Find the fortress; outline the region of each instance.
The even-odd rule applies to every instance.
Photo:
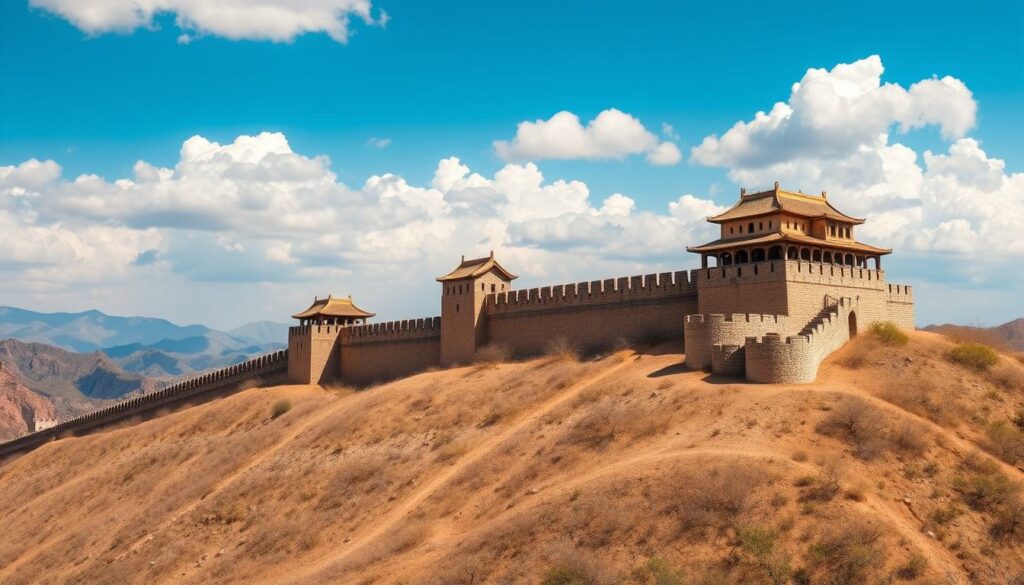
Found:
[[[429,368],[473,362],[481,348],[497,344],[520,356],[541,353],[553,339],[561,337],[584,350],[597,350],[630,341],[683,340],[686,364],[691,368],[768,383],[803,383],[813,381],[822,360],[871,323],[888,320],[906,329],[914,328],[914,308],[911,287],[887,283],[880,259],[891,251],[856,242],[853,229],[865,221],[842,214],[830,204],[825,193],[818,196],[782,191],[777,183],[772,190],[749,194],[741,190],[739,201],[732,208],[707,220],[720,226],[719,239],[687,250],[701,256],[699,269],[566,284],[521,290],[511,288],[516,277],[493,256],[462,261],[453,271],[436,279],[441,284],[441,316],[368,324],[375,315],[356,306],[350,297],[318,299],[306,310],[293,316],[300,322],[289,330],[288,349],[177,382],[171,386],[65,421],[36,420],[33,432],[0,444],[0,460],[65,436],[79,435],[135,417],[155,416],[167,409],[214,399],[253,386],[293,383],[314,384],[335,380],[362,385],[395,378]]]
[[[493,256],[461,261],[455,269],[437,279],[441,286],[441,313],[439,317],[366,324],[374,314],[360,309],[348,298],[316,299],[310,308],[293,316],[300,322],[288,332],[288,378],[297,383],[318,383],[336,379],[355,384],[365,384],[395,378],[431,367],[470,363],[485,345],[500,345],[521,356],[540,353],[553,338],[562,337],[582,349],[597,349],[625,341],[682,338],[688,367],[770,383],[801,383],[813,381],[822,360],[871,323],[887,320],[909,330],[915,326],[911,287],[887,283],[880,259],[892,251],[857,242],[853,230],[865,220],[847,216],[832,206],[827,197],[783,191],[776,182],[774,189],[749,194],[742,190],[735,206],[707,220],[720,226],[720,238],[687,250],[701,256],[701,269],[653,274],[515,290],[511,284],[517,277]]]

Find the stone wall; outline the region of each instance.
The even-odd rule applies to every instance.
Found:
[[[341,379],[349,384],[364,385],[397,378],[432,367],[440,365],[441,317],[407,320],[350,327],[344,328],[340,337],[339,350]]]
[[[846,297],[837,299],[836,307],[804,334],[785,337],[777,334],[765,335],[761,338],[751,337],[745,341],[745,376],[750,381],[766,383],[809,383],[815,380],[820,363],[849,340],[851,315],[857,315],[860,311],[859,303],[854,299]],[[859,315],[855,318],[859,328],[860,320]]]
[[[288,376],[291,381],[298,384],[317,384],[338,378],[340,372],[338,339],[341,332],[345,327],[341,325],[315,325],[295,326],[289,328],[288,350],[291,357],[288,366]]]
[[[714,358],[712,350],[715,345],[727,345],[742,347],[747,337],[764,335],[773,332],[778,333],[790,331],[793,327],[789,318],[785,315],[745,314],[738,313],[729,315],[715,314],[705,315],[699,314],[687,315],[685,319],[685,343],[686,351],[685,362],[688,367],[697,370],[710,370],[722,373],[731,373],[713,369]],[[720,360],[727,356],[719,355]]]
[[[226,368],[200,375],[144,395],[128,399],[113,405],[0,444],[0,458],[31,449],[62,436],[82,434],[130,418],[164,408],[171,407],[193,401],[205,400],[237,391],[245,387],[248,382],[266,385],[280,384],[286,380],[289,363],[288,351],[278,351]]]
[[[696,310],[696,289],[690,282],[685,271],[595,281],[509,291],[488,296],[484,309],[487,325],[487,342],[505,346],[518,356],[542,353],[553,338],[563,337],[581,349],[594,349],[611,346],[619,340],[640,341],[651,339],[682,339],[684,315]]]
[[[886,300],[887,320],[891,321],[903,328],[911,330],[915,328],[915,320],[914,301],[912,291],[912,287],[906,285],[892,284],[888,284],[886,292]]]

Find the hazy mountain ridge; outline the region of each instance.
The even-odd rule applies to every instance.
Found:
[[[921,329],[943,334],[956,339],[977,341],[1005,349],[1024,351],[1024,318],[1018,318],[1011,321],[992,327],[982,327],[948,324],[929,325]]]
[[[42,343],[78,353],[101,351],[125,370],[153,378],[169,379],[232,365],[285,346],[287,341],[287,324],[264,321],[244,325],[229,332],[221,332],[202,325],[179,326],[164,319],[143,317],[113,317],[95,310],[73,313],[42,313],[10,307],[0,307],[0,338],[8,337],[25,342]]]

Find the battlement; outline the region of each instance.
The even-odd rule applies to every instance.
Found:
[[[872,287],[880,287],[885,278],[885,271],[872,269],[803,260],[785,260],[781,259],[754,263],[690,270],[690,281],[698,285],[713,286],[718,283],[727,284],[777,281],[784,280],[788,281],[846,285],[870,283]]]
[[[320,335],[327,336],[340,334],[342,330],[349,328],[351,326],[336,324],[331,325],[327,324],[308,324],[310,325],[293,326],[289,327],[289,338],[294,337],[310,335]]]
[[[889,301],[898,302],[913,302],[913,294],[912,287],[908,285],[892,284],[888,284],[886,290]]]
[[[425,318],[377,323],[347,327],[341,332],[342,344],[367,343],[382,341],[396,341],[406,339],[410,340],[436,337],[440,336],[441,326],[441,318],[437,317]]]
[[[735,313],[733,314],[694,314],[685,316],[685,322],[696,326],[701,324],[724,323],[747,323],[776,324],[785,323],[787,317],[782,315],[764,314]]]
[[[486,300],[486,310],[490,313],[500,313],[520,310],[571,305],[595,305],[635,300],[670,298],[696,294],[695,283],[690,281],[686,271],[677,271],[557,285],[528,289],[522,289],[490,294]]]

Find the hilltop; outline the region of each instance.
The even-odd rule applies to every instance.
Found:
[[[1020,318],[992,327],[979,327],[948,324],[932,325],[923,328],[923,330],[939,333],[956,339],[977,340],[994,346],[1016,351],[1024,352],[1024,318]]]
[[[1023,457],[1024,366],[1006,355],[985,372],[949,362],[950,341],[936,334],[914,332],[906,346],[887,346],[865,334],[826,360],[814,385],[758,385],[684,369],[678,348],[670,344],[579,361],[566,352],[517,363],[489,363],[424,373],[364,390],[297,385],[247,390],[220,400],[78,438],[64,438],[0,465],[1,581],[5,583],[121,582],[228,583],[810,583],[1005,583],[1024,578],[1024,508],[1019,495]]]

